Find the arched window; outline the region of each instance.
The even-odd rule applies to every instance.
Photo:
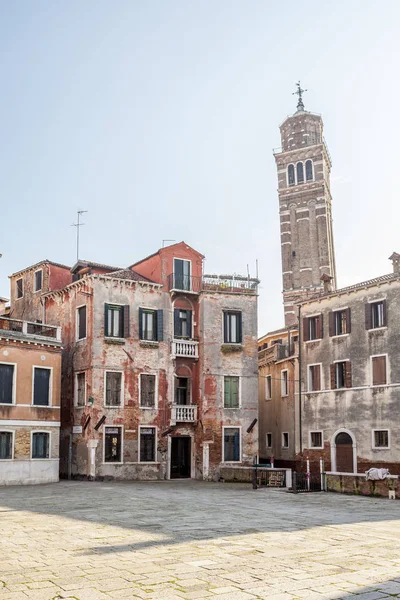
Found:
[[[313,167],[312,162],[311,160],[307,160],[306,163],[306,181],[312,181],[313,179]]]
[[[292,164],[291,163],[288,167],[288,186],[295,185],[295,178],[294,165]]]
[[[297,183],[299,184],[304,183],[304,173],[303,164],[302,162],[298,162],[297,165],[296,170],[297,168]]]

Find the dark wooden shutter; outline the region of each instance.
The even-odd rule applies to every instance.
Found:
[[[33,404],[39,406],[49,406],[49,394],[50,374],[50,370],[41,368],[35,368],[34,373],[34,397]]]
[[[383,306],[383,326],[387,326],[388,319],[387,318],[387,300],[383,300],[382,302]]]
[[[314,384],[313,388],[315,391],[320,390],[321,390],[321,367],[320,365],[316,365],[313,370],[314,376]]]
[[[321,313],[316,319],[316,339],[322,339],[323,337],[323,316]]]
[[[179,316],[179,309],[174,308],[174,336],[177,337],[181,336],[182,334],[181,324]]]
[[[13,398],[13,387],[14,365],[0,365],[0,403],[8,404],[12,404]]]
[[[157,340],[159,341],[163,341],[163,310],[159,309],[156,314],[156,318],[157,322],[156,324],[157,328]]]
[[[238,343],[242,343],[242,312],[238,313],[237,324],[238,329],[237,336],[238,334],[237,341]]]
[[[335,364],[331,364],[330,367],[330,385],[331,389],[336,389],[336,366]]]
[[[370,330],[372,327],[372,307],[371,303],[366,303],[365,306],[365,326],[367,330]]]
[[[143,309],[141,308],[139,308],[139,339],[142,340],[143,338]]]
[[[109,335],[108,328],[108,312],[109,306],[106,302],[105,304],[104,315],[104,336],[108,337],[107,336]]]
[[[308,341],[309,339],[309,335],[308,318],[306,317],[304,318],[303,319],[303,341]]]
[[[187,318],[187,327],[188,337],[191,338],[192,338],[192,312],[191,310],[187,310],[186,312]]]
[[[223,313],[224,325],[224,343],[228,343],[228,313],[226,312]]]
[[[86,337],[86,306],[85,306],[78,308],[79,312],[79,330],[78,334],[80,340]]]
[[[335,314],[332,310],[329,314],[329,336],[334,336],[335,334]]]
[[[123,308],[123,336],[121,337],[128,338],[129,338],[130,334],[130,306],[126,304]]]
[[[384,385],[387,383],[386,368],[386,356],[381,356],[379,357],[374,357],[372,360],[373,382],[373,385]]]
[[[345,387],[347,388],[351,388],[352,386],[352,366],[350,361],[346,361],[348,362],[345,362]]]
[[[346,310],[346,333],[350,333],[351,331],[351,310],[352,309],[348,308]]]

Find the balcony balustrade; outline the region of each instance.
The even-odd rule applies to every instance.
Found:
[[[171,412],[171,419],[172,423],[182,422],[193,423],[197,421],[197,405],[173,405]]]
[[[16,333],[24,335],[30,335],[41,338],[51,339],[57,341],[61,341],[61,329],[60,327],[15,319],[0,316],[0,332],[5,332]]]
[[[185,340],[174,340],[172,343],[172,350],[171,350],[173,357],[186,357],[191,358],[198,359],[198,348],[199,342],[192,340]]]

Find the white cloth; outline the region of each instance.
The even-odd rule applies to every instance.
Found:
[[[382,480],[386,479],[389,474],[389,469],[383,468],[370,468],[369,470],[365,472],[366,478],[368,480]]]

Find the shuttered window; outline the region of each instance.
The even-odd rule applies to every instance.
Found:
[[[272,446],[272,433],[267,433],[266,436],[266,446],[267,448],[271,448]]]
[[[281,396],[287,396],[288,394],[288,372],[287,370],[283,370],[281,373]]]
[[[174,338],[183,338],[187,339],[192,337],[192,311],[183,309],[176,308],[174,311]]]
[[[180,290],[191,290],[191,264],[189,260],[178,259],[174,258],[174,288]]]
[[[14,374],[14,365],[0,364],[0,404],[13,404],[13,396]]]
[[[366,330],[374,329],[387,326],[387,304],[386,300],[382,300],[377,302],[367,303],[365,306],[365,318]]]
[[[224,311],[224,343],[242,343],[242,313],[238,311]]]
[[[105,427],[104,440],[104,458],[105,462],[122,462],[122,435],[120,427]]]
[[[121,406],[121,396],[122,376],[122,372],[112,372],[108,371],[110,372],[106,372],[106,381],[105,379],[106,388],[105,405],[110,407]]]
[[[32,459],[49,459],[49,440],[50,436],[49,433],[43,432],[36,432],[32,434]]]
[[[224,376],[224,408],[239,408],[239,377],[235,376]]]
[[[86,400],[86,376],[84,372],[76,374],[76,406],[80,407],[85,406]]]
[[[344,361],[340,362],[337,362],[331,365],[330,371],[331,373],[331,389],[335,389],[348,388],[352,387],[352,372],[351,365],[350,361]]]
[[[23,296],[23,278],[16,280],[16,295],[17,299],[22,298]]]
[[[12,432],[0,431],[0,460],[8,460],[12,459],[12,442],[13,436]]]
[[[50,377],[51,373],[50,369],[44,368],[34,367],[34,383],[33,404],[37,406],[49,406],[50,398]]]
[[[310,366],[309,367],[309,390],[312,391],[317,391],[321,390],[321,365],[312,365]]]
[[[86,338],[86,330],[87,318],[86,320],[87,311],[86,306],[82,306],[77,309],[77,338],[78,340]]]
[[[387,385],[387,375],[386,356],[378,356],[372,358],[372,379],[373,385]]]
[[[129,329],[130,323],[129,312],[129,305],[119,305],[105,304],[105,323],[104,327],[105,337],[128,338],[130,334]]]
[[[229,428],[225,426],[224,431],[223,447],[224,451],[224,462],[240,462],[240,429],[235,427]]]
[[[152,427],[140,427],[140,462],[156,462],[156,456],[155,452],[156,446],[156,429]]]
[[[323,318],[322,314],[317,316],[307,317],[303,318],[303,341],[310,341],[319,339],[323,338]]]
[[[271,399],[272,397],[272,376],[267,376],[265,380],[265,389],[266,399]]]
[[[282,447],[284,448],[288,448],[289,446],[289,434],[287,432],[283,432],[285,433],[282,433]]]
[[[151,309],[139,308],[139,339],[149,341],[163,341],[163,310],[161,309],[155,310]]]
[[[389,448],[389,431],[387,430],[375,430],[374,433],[374,447],[377,448]]]
[[[190,404],[190,384],[191,380],[189,378],[181,377],[175,377],[175,403],[178,405],[186,405]]]
[[[332,336],[342,335],[350,333],[351,329],[351,317],[350,308],[332,312],[329,315],[329,335]]]
[[[311,447],[314,448],[322,448],[322,432],[310,432],[311,443]]]
[[[42,276],[43,272],[41,268],[40,270],[36,271],[34,275],[34,291],[36,292],[41,290],[42,288]]]
[[[140,407],[155,407],[156,378],[156,376],[151,374],[140,374]]]

